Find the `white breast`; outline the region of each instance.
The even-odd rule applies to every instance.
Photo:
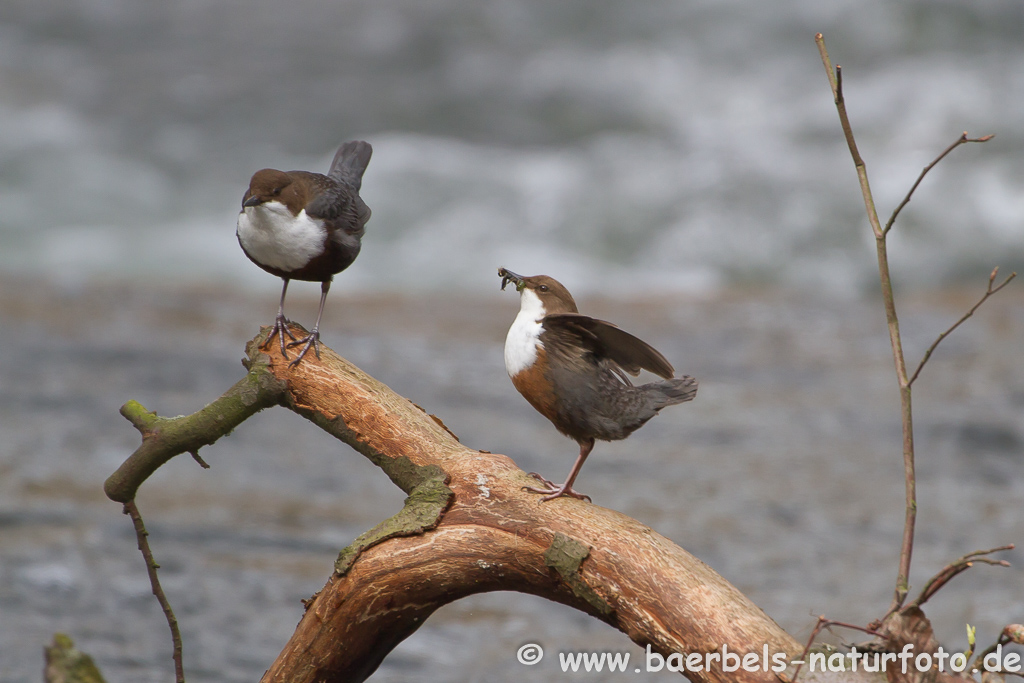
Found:
[[[531,289],[523,289],[521,296],[521,308],[507,335],[504,348],[504,357],[507,373],[511,377],[528,368],[536,361],[538,348],[543,346],[539,338],[542,329],[541,322],[546,313],[542,302]]]
[[[298,270],[323,251],[327,232],[322,221],[310,218],[304,210],[294,217],[286,206],[276,200],[252,207],[245,207],[238,217],[237,232],[238,239],[248,254],[255,260],[264,265],[286,271]]]

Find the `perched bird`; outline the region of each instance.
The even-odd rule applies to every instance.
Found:
[[[697,392],[698,382],[689,375],[674,379],[674,369],[662,354],[641,340],[610,323],[580,314],[573,298],[563,285],[546,275],[524,277],[502,268],[498,272],[502,289],[511,281],[520,293],[521,308],[507,335],[504,351],[506,369],[515,387],[535,409],[550,420],[559,431],[577,442],[581,450],[565,481],[560,487],[536,473],[530,474],[543,483],[544,488],[524,487],[528,491],[543,494],[542,502],[565,495],[590,501],[571,487],[597,439],[608,441],[624,439],[656,415],[664,407],[692,400]],[[642,368],[665,379],[634,387],[625,374],[637,376]]]
[[[284,279],[278,314],[264,348],[268,348],[275,335],[279,336],[282,355],[287,359],[285,334],[292,340],[287,347],[304,346],[289,366],[296,366],[312,346],[319,359],[319,327],[327,294],[334,275],[346,269],[359,254],[364,227],[372,212],[359,196],[362,178],[372,153],[371,145],[361,140],[344,143],[338,150],[326,175],[303,171],[258,170],[253,176],[242,200],[242,208],[238,218],[236,236],[246,256],[262,269]],[[316,323],[306,337],[298,339],[290,332],[283,308],[289,282],[294,279],[321,283],[321,296]]]

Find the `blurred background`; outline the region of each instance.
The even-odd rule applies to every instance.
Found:
[[[695,403],[668,411],[626,442],[598,445],[578,483],[595,501],[639,518],[715,567],[799,639],[807,636],[817,614],[862,623],[883,614],[892,594],[903,514],[898,407],[871,238],[854,172],[813,38],[820,30],[843,73],[848,107],[883,221],[925,165],[964,131],[996,139],[957,150],[928,176],[889,237],[909,363],[980,297],[992,267],[1024,269],[1024,6],[1016,0],[625,2],[620,1],[310,0],[5,0],[0,9],[0,671],[3,681],[38,681],[44,642],[61,629],[94,655],[111,680],[169,681],[170,643],[127,520],[101,493],[102,480],[138,445],[138,435],[116,412],[131,397],[163,415],[193,412],[238,380],[244,343],[273,318],[281,283],[246,260],[234,236],[235,216],[252,171],[265,167],[325,171],[339,142],[360,138],[375,146],[361,194],[374,211],[358,262],[336,279],[323,320],[324,342],[446,422],[465,441],[559,480],[576,450],[518,396],[503,372],[501,345],[519,302],[498,290],[497,267],[553,275],[577,295],[585,312],[608,318],[653,343],[702,386]],[[203,453],[211,472],[181,458],[155,475],[138,499],[173,604],[183,625],[189,681],[255,681],[277,654],[343,545],[401,505],[402,495],[379,471],[293,414],[264,412]],[[968,551],[1024,540],[1024,294],[1015,282],[944,343],[915,388],[920,508],[913,586]],[[558,650],[639,650],[620,634],[582,615],[531,597],[496,593],[444,608],[387,660],[373,680],[551,680]],[[991,642],[1005,622],[1024,620],[1024,554],[1006,553],[1013,569],[974,568],[925,606],[947,648],[964,648],[964,623],[978,625],[979,643]],[[320,288],[298,282],[290,290],[288,316],[310,326]],[[516,649],[529,640],[543,644],[550,658],[530,669],[515,662]]]

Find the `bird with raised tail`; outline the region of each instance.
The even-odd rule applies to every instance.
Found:
[[[504,348],[506,369],[515,387],[535,409],[551,421],[558,430],[579,443],[579,454],[564,483],[558,486],[536,473],[529,473],[542,483],[543,487],[523,487],[528,491],[543,495],[542,501],[567,496],[591,500],[571,487],[597,439],[608,441],[625,439],[665,407],[693,400],[699,384],[690,376],[675,378],[673,368],[663,355],[646,343],[611,323],[580,314],[572,296],[562,284],[544,274],[526,278],[501,267],[498,272],[503,290],[510,281],[520,294],[520,310],[508,332]],[[642,368],[664,379],[634,387],[627,375],[637,376]]]
[[[283,288],[275,324],[263,347],[268,349],[274,337],[278,335],[282,354],[287,360],[285,334],[292,340],[287,347],[303,346],[290,366],[298,365],[311,347],[319,359],[319,328],[326,298],[333,276],[351,265],[359,254],[364,228],[372,212],[359,195],[362,178],[372,154],[371,144],[352,140],[339,148],[326,175],[304,171],[285,172],[274,169],[262,169],[254,174],[244,195],[235,233],[246,256],[262,269],[283,279]],[[283,308],[289,282],[293,280],[321,282],[321,297],[316,322],[306,338],[296,339],[289,329]]]

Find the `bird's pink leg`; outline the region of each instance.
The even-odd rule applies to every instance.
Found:
[[[591,502],[591,498],[574,490],[572,486],[581,469],[583,464],[595,445],[594,439],[589,439],[580,443],[580,452],[569,473],[568,477],[561,486],[556,486],[550,481],[535,473],[529,474],[545,484],[545,488],[531,487],[523,487],[523,490],[544,495],[540,501],[545,502],[563,496],[567,496]]]

